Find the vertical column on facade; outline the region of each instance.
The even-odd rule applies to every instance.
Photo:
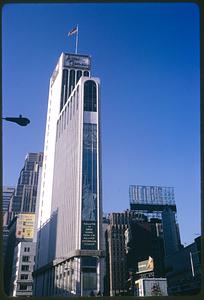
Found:
[[[61,295],[62,291],[62,263],[60,263],[59,266],[59,295]]]
[[[59,268],[59,293],[61,296],[62,292],[62,278],[63,268],[62,263],[60,263]]]
[[[54,284],[53,291],[53,295],[57,295],[57,266],[54,266]]]
[[[64,275],[64,288],[66,292],[67,295],[68,289],[68,261],[65,262]]]
[[[97,258],[97,266],[96,270],[97,282],[97,290],[100,291],[101,291],[101,287],[100,276],[101,278],[100,274],[102,270],[101,261],[100,263],[100,258]]]
[[[74,267],[75,271],[74,270],[75,274],[75,282],[76,294],[80,294],[80,288],[79,284],[80,280],[80,275],[79,262],[80,258],[75,258],[75,269]]]
[[[75,272],[74,259],[72,259],[71,264],[71,290],[75,292]]]
[[[59,265],[57,265],[56,268],[56,295],[60,294],[59,293]]]
[[[76,294],[76,288],[77,274],[77,267],[76,258],[74,258],[73,261],[73,280],[74,278],[73,283],[73,289]]]
[[[72,288],[71,275],[72,270],[71,267],[71,260],[69,260],[68,263],[68,289],[70,293]]]
[[[65,289],[65,278],[64,280],[65,274],[65,260],[62,264],[62,287],[63,293],[64,295]]]

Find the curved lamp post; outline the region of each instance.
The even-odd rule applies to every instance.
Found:
[[[30,122],[31,121],[27,118],[21,116],[23,115],[19,115],[19,117],[10,117],[2,118],[2,119],[7,121],[16,123],[21,126],[27,126]]]

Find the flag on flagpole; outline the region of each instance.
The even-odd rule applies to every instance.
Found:
[[[73,29],[69,31],[68,36],[70,36],[78,32],[78,27],[74,27]]]

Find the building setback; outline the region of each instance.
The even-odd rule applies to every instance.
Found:
[[[103,291],[102,258],[102,242],[101,238],[102,226],[101,172],[100,163],[100,82],[98,78],[90,77],[90,57],[86,55],[81,55],[62,53],[50,81],[47,121],[45,139],[45,146],[44,150],[45,158],[42,170],[42,176],[37,226],[37,249],[36,266],[34,274],[34,295],[38,296],[45,295],[51,296],[60,295],[87,295]]]

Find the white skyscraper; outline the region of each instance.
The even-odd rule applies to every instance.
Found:
[[[43,295],[47,296],[60,295],[87,295],[103,291],[103,265],[102,240],[102,210],[101,187],[101,179],[100,122],[100,82],[98,78],[90,77],[90,56],[84,55],[62,53],[50,81],[49,97],[45,140],[44,153],[44,159],[41,177],[41,186],[38,206],[37,225],[37,244],[36,263],[34,275],[34,295]]]

